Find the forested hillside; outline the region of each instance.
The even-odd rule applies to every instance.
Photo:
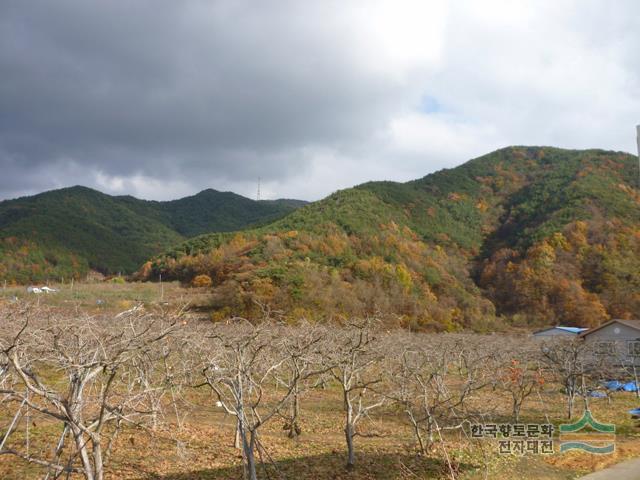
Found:
[[[303,203],[294,200],[256,201],[228,192],[206,190],[194,196],[167,202],[145,201],[130,197],[114,197],[83,187],[72,187],[8,201],[0,202],[0,280],[22,283],[67,277],[81,278],[92,268],[107,274],[133,272],[148,258],[192,236],[208,232],[234,230],[272,221],[292,211]]]
[[[558,323],[573,325],[595,325],[610,317],[634,317],[640,306],[640,201],[637,191],[637,159],[629,154],[596,150],[574,151],[543,147],[509,147],[484,156],[453,169],[444,170],[408,183],[374,182],[338,192],[321,201],[302,208],[266,226],[235,233],[199,236],[146,263],[139,275],[152,280],[160,273],[187,283],[196,279],[201,284],[212,283],[214,316],[258,313],[258,303],[285,311],[292,318],[302,315],[314,318],[382,313],[389,321],[418,328],[453,329],[464,327],[486,329],[499,322],[520,325]]]

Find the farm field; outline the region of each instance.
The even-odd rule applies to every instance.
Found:
[[[206,293],[202,289],[184,288],[177,282],[152,283],[146,282],[135,282],[124,282],[67,283],[63,284],[55,283],[47,284],[57,292],[53,293],[43,293],[37,294],[29,293],[26,286],[11,286],[0,289],[0,302],[11,302],[15,300],[31,302],[56,308],[62,311],[71,312],[80,310],[91,313],[116,313],[132,308],[136,305],[144,305],[151,308],[172,308],[200,302],[206,299]]]
[[[380,437],[358,439],[358,466],[353,472],[345,469],[344,435],[341,431],[341,405],[339,391],[314,391],[305,398],[303,433],[298,440],[290,440],[282,428],[283,422],[272,422],[262,435],[272,462],[259,478],[348,479],[376,479],[451,478],[440,448],[427,457],[417,457],[408,427],[397,412],[390,410],[377,413],[371,420]],[[106,478],[183,480],[192,479],[242,479],[241,455],[233,446],[233,421],[211,405],[209,396],[202,394],[193,398],[193,410],[181,431],[172,421],[156,429],[127,428],[122,431],[115,446],[113,460],[106,473]],[[638,402],[627,392],[614,398],[611,405],[600,399],[592,404],[594,415],[600,420],[615,423],[618,429],[616,452],[610,455],[596,455],[576,452],[548,456],[536,455],[499,455],[495,443],[479,444],[459,435],[447,437],[445,447],[455,467],[457,479],[571,479],[640,454],[640,439],[638,426],[624,413]],[[556,422],[562,421],[560,395],[550,392],[542,395],[542,400],[533,400],[526,406],[528,414],[525,420],[538,423],[548,415]],[[42,478],[43,469],[11,457],[0,457],[0,479],[18,479]],[[47,430],[46,425],[36,425],[32,431],[34,448],[39,448],[38,442]]]
[[[640,454],[640,425],[627,411],[640,405],[640,400],[631,392],[614,392],[607,398],[589,398],[589,407],[596,421],[616,425],[615,453],[603,455],[572,451],[560,454],[558,438],[554,438],[554,454],[499,454],[498,439],[471,438],[472,423],[499,424],[513,423],[511,393],[502,383],[502,371],[513,372],[512,358],[518,357],[518,342],[522,340],[523,350],[531,348],[522,335],[406,334],[379,332],[384,341],[378,348],[391,352],[405,352],[399,345],[425,342],[435,350],[452,342],[493,364],[477,370],[478,380],[486,385],[464,399],[468,420],[452,431],[443,430],[425,454],[420,454],[412,428],[401,405],[389,399],[360,419],[355,438],[355,468],[346,468],[344,395],[339,382],[331,376],[307,386],[300,394],[299,437],[289,439],[286,415],[289,403],[259,429],[259,447],[256,451],[257,478],[290,479],[408,479],[423,478],[462,479],[572,479]],[[179,316],[175,343],[167,344],[179,355],[194,353],[182,366],[180,388],[162,393],[152,420],[141,418],[120,424],[104,474],[105,479],[159,479],[170,480],[243,478],[243,451],[234,448],[235,417],[219,404],[216,392],[203,383],[200,372],[204,358],[215,358],[195,351],[204,347],[196,342],[208,335],[227,335],[229,343],[237,335],[232,324],[219,331],[206,312]],[[164,284],[161,298],[158,284],[80,284],[71,289],[63,285],[56,293],[34,296],[21,287],[1,291],[3,322],[14,321],[2,334],[4,345],[23,313],[37,323],[37,317],[48,316],[62,323],[74,318],[113,321],[117,330],[118,313],[140,304],[144,307],[125,322],[143,322],[146,314],[155,318],[172,317],[174,311],[187,304],[206,305],[206,292],[184,288],[176,283]],[[546,370],[544,382],[535,380],[533,393],[523,399],[518,423],[523,424],[553,424],[555,428],[566,421],[566,397],[556,379]],[[22,416],[7,443],[35,455],[49,456],[61,431],[60,422],[34,410]],[[0,455],[0,479],[43,479],[48,469],[12,455]],[[69,366],[38,361],[34,363],[46,385],[63,394],[67,391]],[[287,391],[276,376],[266,381],[264,399],[255,412],[268,413]],[[394,381],[391,373],[398,355],[375,356],[375,371],[387,390]],[[464,378],[457,373],[455,361],[440,373],[449,392],[457,393]],[[320,328],[314,324],[270,332],[276,350],[283,336],[305,335],[304,329]],[[0,403],[0,433],[5,434],[15,412],[14,403]],[[346,326],[321,327],[332,344],[353,333]],[[577,398],[573,420],[579,419],[583,410],[582,398]],[[365,405],[372,402],[375,391],[361,391]],[[87,386],[92,399],[104,384]],[[124,382],[114,390],[114,402],[123,394]],[[85,405],[87,415],[95,414],[96,403]],[[61,478],[85,478],[80,473],[65,473]],[[492,356],[502,348],[508,351],[501,357]],[[322,362],[323,352],[318,350],[318,362]],[[256,328],[239,325],[237,330]],[[102,435],[111,435],[110,425]],[[185,349],[185,342],[195,342]],[[501,381],[491,383],[492,377]]]

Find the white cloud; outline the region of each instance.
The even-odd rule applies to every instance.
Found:
[[[401,154],[435,156],[455,162],[472,152],[484,149],[494,149],[504,144],[504,138],[500,138],[494,124],[477,124],[465,123],[463,118],[452,115],[438,113],[427,115],[416,113],[412,113],[393,119],[390,125],[391,141],[391,149]]]

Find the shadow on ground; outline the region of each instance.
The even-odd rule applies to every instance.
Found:
[[[450,477],[448,465],[442,460],[434,458],[424,458],[408,455],[386,454],[358,454],[356,468],[350,471],[346,469],[344,455],[336,453],[316,456],[295,458],[277,461],[266,466],[259,466],[258,478],[268,480],[294,479],[298,480],[353,479],[382,480],[420,478],[446,478]],[[243,479],[242,467],[234,467],[185,472],[161,476],[149,475],[142,478],[157,480],[180,480]],[[457,473],[467,472],[480,469],[480,465],[462,464],[452,465]]]

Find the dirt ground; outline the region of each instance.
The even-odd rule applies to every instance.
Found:
[[[640,404],[634,393],[621,392],[614,394],[610,403],[605,399],[591,399],[590,409],[599,422],[616,424],[615,452],[607,455],[597,455],[576,451],[557,453],[549,455],[536,454],[519,455],[498,453],[497,441],[470,438],[468,429],[447,434],[428,456],[418,456],[409,427],[399,412],[390,407],[378,409],[362,427],[367,436],[356,437],[357,465],[351,472],[345,468],[346,454],[343,430],[342,401],[338,389],[331,387],[307,391],[302,400],[302,436],[296,440],[289,439],[283,429],[284,420],[276,417],[261,430],[260,479],[344,479],[373,480],[447,478],[466,480],[487,479],[514,479],[556,480],[573,479],[631,457],[640,457],[640,425],[626,412]],[[125,427],[118,437],[107,473],[107,479],[166,480],[211,479],[242,479],[241,453],[233,448],[234,422],[216,406],[214,399],[205,390],[198,390],[188,398],[186,423],[180,426],[169,416],[156,429]],[[42,295],[40,301],[62,308],[96,311],[120,311],[141,303],[150,306],[172,308],[192,302],[202,302],[206,293],[192,289],[185,289],[176,284],[165,284],[162,291],[158,284],[95,284],[89,285],[64,286],[58,294]],[[523,406],[521,423],[552,423],[556,426],[566,422],[564,398],[558,387],[548,383],[540,394],[529,397]],[[6,455],[0,457],[0,480],[42,479],[45,471],[18,458]],[[30,418],[29,431],[30,448],[35,452],[51,450],[50,436],[59,434],[53,426],[34,415]],[[496,392],[487,392],[475,401],[494,405],[490,423],[508,423],[510,419],[510,400]],[[0,290],[0,302],[28,296],[25,289]],[[23,425],[12,441],[24,441],[27,436]],[[0,411],[0,425],[5,425],[9,413]],[[578,407],[575,418],[580,418],[582,409]]]
[[[277,418],[266,425],[260,439],[264,447],[261,458],[266,466],[260,469],[261,478],[284,479],[382,479],[451,478],[451,471],[461,480],[490,479],[572,479],[631,457],[640,456],[640,427],[625,412],[639,401],[630,393],[619,393],[609,406],[605,399],[596,399],[591,406],[594,416],[600,421],[616,423],[617,428],[616,451],[609,455],[597,455],[574,451],[549,455],[499,455],[496,441],[472,440],[462,432],[447,436],[428,457],[418,457],[410,431],[401,416],[391,409],[379,410],[365,426],[365,431],[375,436],[357,438],[357,468],[353,471],[346,471],[340,395],[336,389],[309,391],[303,401],[303,434],[298,440],[290,440],[282,429],[283,421]],[[120,433],[107,474],[108,479],[151,479],[174,480],[201,479],[241,479],[242,474],[240,453],[232,447],[234,427],[232,419],[215,407],[215,402],[205,391],[192,396],[188,420],[181,428],[171,422],[156,429],[127,428]],[[561,422],[562,400],[559,392],[550,391],[535,399],[531,399],[525,406],[526,415],[521,423],[545,423],[548,414],[554,424]],[[7,456],[0,458],[0,479],[42,478],[43,470],[18,459]],[[43,448],[48,427],[34,418],[30,433],[32,449]],[[501,403],[505,407],[496,410],[494,422],[508,422],[506,398],[492,397],[492,401]]]

